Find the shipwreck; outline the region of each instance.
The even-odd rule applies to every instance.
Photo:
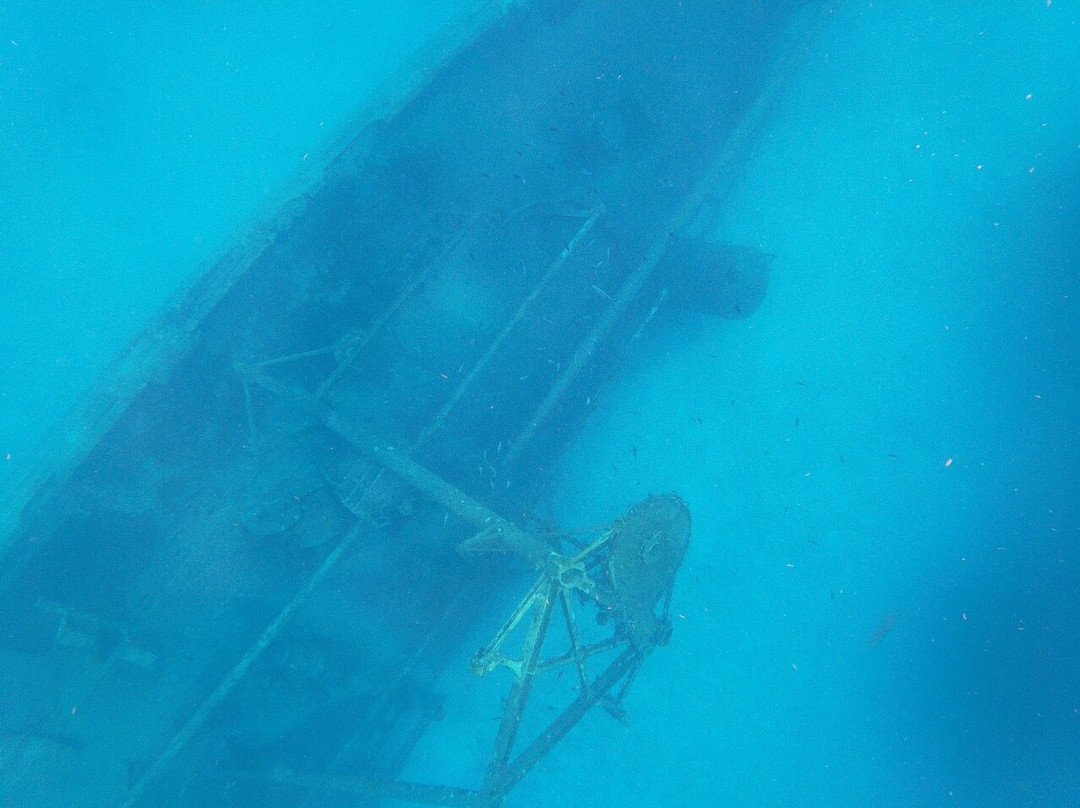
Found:
[[[391,801],[493,807],[594,707],[620,718],[637,669],[670,637],[672,587],[691,538],[691,512],[676,493],[658,492],[601,526],[549,525],[532,513],[552,463],[644,334],[687,308],[733,319],[749,316],[765,294],[770,256],[755,248],[716,242],[713,227],[787,78],[823,15],[816,5],[792,0],[722,3],[711,0],[540,0],[482,4],[370,103],[283,205],[236,237],[118,359],[4,498],[0,527],[0,803],[13,806],[238,806],[371,805]],[[505,708],[472,784],[409,782],[400,775],[421,737],[445,712],[439,677],[470,655],[478,686],[504,690]],[[531,691],[557,668],[573,686],[562,709],[534,733],[524,731]],[[479,651],[464,646],[493,612],[507,618]]]

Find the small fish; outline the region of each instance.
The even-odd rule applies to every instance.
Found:
[[[871,648],[877,647],[891,631],[895,625],[899,617],[898,612],[889,611],[882,619],[877,626],[866,638],[866,645]]]

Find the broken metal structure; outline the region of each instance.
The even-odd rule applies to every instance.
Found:
[[[709,233],[791,68],[822,15],[800,0],[728,4],[702,0],[540,0],[482,5],[365,113],[292,199],[242,235],[128,348],[3,502],[0,528],[0,803],[15,806],[368,806],[381,797],[441,804],[493,807],[591,707],[600,705],[615,715],[642,659],[671,632],[667,602],[690,534],[689,512],[675,495],[649,497],[588,542],[542,526],[535,514],[552,463],[641,338],[692,297],[725,317],[746,317],[761,298],[769,259],[756,251],[710,242]],[[515,677],[486,774],[475,789],[401,782],[399,775],[417,744],[444,712],[440,680],[474,630],[531,567],[539,577],[503,628],[471,662],[478,674],[508,667]],[[553,668],[573,671],[578,693],[548,727],[522,741],[522,716],[535,679]],[[564,647],[552,650],[556,622]]]
[[[497,551],[514,552],[539,565],[539,577],[489,644],[480,650],[469,663],[473,673],[483,677],[502,666],[514,674],[481,788],[474,789],[378,778],[316,775],[279,768],[263,775],[278,783],[369,797],[381,797],[424,804],[494,808],[594,706],[600,705],[621,721],[625,716],[621,704],[643,660],[657,645],[666,643],[671,633],[670,602],[675,575],[685,554],[690,535],[690,515],[685,503],[675,495],[648,497],[586,546],[576,546],[573,556],[539,548],[535,540],[522,534],[507,534],[497,526],[489,526],[459,547],[464,553]],[[515,745],[536,676],[567,667],[574,668],[577,694],[531,741],[515,752]],[[577,613],[583,605],[592,606],[596,620],[612,627],[605,638],[587,643]],[[551,622],[555,611],[563,617],[565,648],[555,655],[543,656]],[[602,669],[593,676],[589,670],[600,659]]]

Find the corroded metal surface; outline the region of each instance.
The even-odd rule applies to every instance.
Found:
[[[689,542],[691,527],[690,511],[680,497],[672,495],[652,496],[637,505],[614,526],[607,569],[612,591],[612,605],[636,646],[645,649],[665,640],[669,628],[666,622],[655,615],[656,605],[670,593],[676,571],[681,564]]]

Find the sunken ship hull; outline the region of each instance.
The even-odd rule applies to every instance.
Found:
[[[733,185],[812,15],[801,2],[718,3],[705,0],[551,0],[483,8],[397,98],[368,111],[297,196],[239,238],[124,354],[5,503],[0,540],[0,654],[5,703],[0,714],[0,801],[9,806],[372,805],[381,795],[444,804],[498,804],[511,779],[514,726],[494,774],[474,792],[396,791],[390,786],[443,706],[438,679],[486,617],[528,582],[530,565],[555,586],[604,601],[571,572],[607,580],[622,568],[590,562],[540,533],[532,513],[551,463],[666,299],[668,285],[655,272],[672,243],[695,238]],[[662,601],[667,578],[649,587],[642,619],[619,634],[634,655],[661,639],[661,629],[642,631]],[[544,572],[548,551],[564,561]],[[655,546],[643,543],[630,556],[647,556]]]

